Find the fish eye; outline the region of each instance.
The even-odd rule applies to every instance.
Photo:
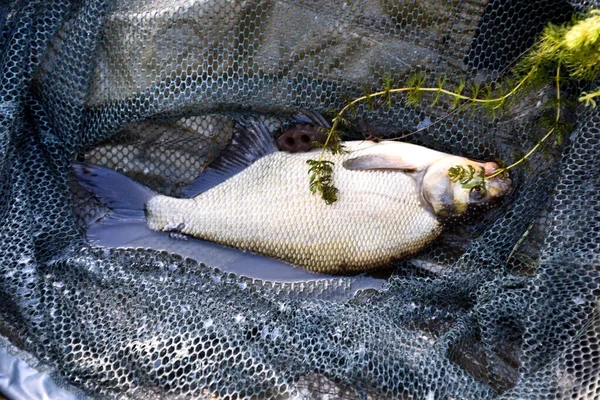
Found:
[[[480,185],[478,185],[473,187],[470,191],[469,196],[472,201],[480,201],[484,199],[486,195],[486,191],[484,187]]]

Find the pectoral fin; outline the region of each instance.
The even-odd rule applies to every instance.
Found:
[[[399,170],[406,172],[415,172],[418,170],[418,166],[400,157],[386,154],[370,154],[349,159],[343,162],[344,169],[353,170],[376,170],[380,169]]]

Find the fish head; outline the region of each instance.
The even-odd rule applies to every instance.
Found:
[[[430,209],[436,216],[443,217],[459,216],[463,214],[471,207],[492,204],[498,199],[512,192],[512,181],[504,173],[492,178],[486,178],[499,168],[495,162],[480,162],[457,156],[447,155],[431,163],[424,172],[420,188],[422,198]],[[473,186],[451,179],[449,170],[460,165],[465,170],[474,170],[476,174],[483,174],[484,178],[480,184]]]
[[[350,170],[366,171],[371,170],[382,170],[402,172],[414,177],[417,183],[417,192],[424,207],[438,217],[449,217],[462,215],[472,206],[487,205],[508,194],[512,191],[512,181],[502,174],[488,179],[499,167],[497,163],[491,162],[481,162],[458,156],[448,154],[415,145],[390,141],[385,141],[376,144],[372,144],[356,155],[352,155],[343,162],[343,168]],[[451,168],[470,172],[474,179],[460,180],[452,179]]]

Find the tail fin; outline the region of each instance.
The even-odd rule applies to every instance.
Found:
[[[113,212],[111,218],[116,219],[139,220],[145,220],[144,207],[147,202],[156,195],[151,189],[113,170],[93,164],[76,162],[72,165],[72,169],[74,176],[79,184],[94,195],[101,203],[110,208]]]

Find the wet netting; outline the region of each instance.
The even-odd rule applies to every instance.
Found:
[[[429,83],[444,75],[449,87],[460,82],[491,82],[501,79],[549,22],[560,24],[599,5],[589,1],[413,0],[324,1],[134,0],[28,0],[0,2],[0,334],[13,353],[26,354],[31,365],[50,373],[58,385],[90,398],[329,399],[588,399],[600,397],[600,151],[600,110],[575,101],[598,84],[573,83],[562,92],[571,129],[558,140],[549,140],[527,162],[511,170],[514,191],[497,205],[448,225],[440,238],[416,255],[371,275],[345,276],[308,275],[290,280],[232,272],[200,251],[189,253],[194,241],[173,233],[154,245],[151,237],[131,245],[106,245],[90,240],[86,232],[112,211],[73,179],[72,164],[80,160],[114,169],[160,193],[178,197],[243,129],[262,123],[272,133],[295,123],[295,115],[302,110],[325,115],[368,91],[375,92],[389,75],[394,86],[404,87],[411,73],[422,72]],[[426,95],[420,105],[408,105],[399,95],[390,107],[358,108],[345,138],[392,137],[474,159],[513,162],[535,145],[546,131],[540,119],[555,91],[552,83],[529,93],[496,117],[482,110],[453,110],[448,97],[433,105]],[[265,258],[248,260],[258,270]]]

